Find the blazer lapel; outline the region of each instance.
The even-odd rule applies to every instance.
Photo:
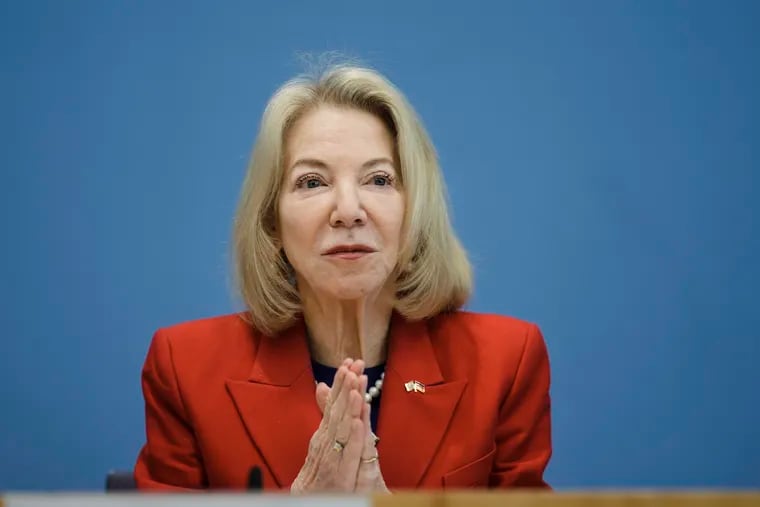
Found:
[[[415,488],[420,484],[441,442],[467,382],[463,380],[445,382],[439,367],[425,321],[409,322],[394,313],[389,336],[388,353],[377,428],[380,439],[378,450],[383,475],[390,488]],[[425,392],[408,391],[404,384],[416,380],[425,386]]]
[[[303,323],[298,323],[277,337],[264,336],[260,339],[257,354],[248,381],[228,380],[226,385],[251,439],[274,476],[278,487],[287,487],[292,483],[304,463],[310,439],[321,420],[321,414],[315,400],[315,388]]]

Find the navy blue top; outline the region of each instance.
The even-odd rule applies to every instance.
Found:
[[[312,360],[312,366],[314,377],[317,382],[323,382],[329,386],[331,386],[338,368],[327,366]],[[374,386],[375,382],[379,379],[385,368],[385,363],[379,365],[367,368],[364,371],[368,378],[368,388]],[[380,403],[380,399],[382,395],[382,388],[379,395],[371,401],[371,421],[372,431],[377,433],[377,425]]]

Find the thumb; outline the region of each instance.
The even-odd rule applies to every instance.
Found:
[[[317,404],[322,414],[324,414],[330,392],[330,388],[323,382],[319,382],[316,388],[315,394],[316,398]]]

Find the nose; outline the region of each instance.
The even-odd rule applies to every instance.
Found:
[[[334,199],[333,209],[330,216],[330,225],[333,227],[343,227],[350,228],[366,224],[367,216],[361,200],[361,194],[358,187],[355,183],[346,182],[342,182],[335,186],[333,191]]]

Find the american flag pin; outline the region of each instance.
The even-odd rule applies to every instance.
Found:
[[[425,393],[426,389],[424,384],[416,380],[412,380],[405,383],[404,385],[407,392],[414,392]]]

